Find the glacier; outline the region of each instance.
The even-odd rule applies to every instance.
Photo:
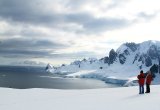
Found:
[[[145,72],[149,71],[151,67],[155,64],[159,65],[160,59],[159,61],[160,51],[160,41],[155,41],[149,40],[138,44],[131,42],[133,43],[125,43],[120,46],[116,51],[113,49],[109,52],[109,56],[105,56],[105,57],[100,59],[92,58],[80,60],[75,60],[77,61],[72,62],[68,65],[63,65],[59,67],[55,67],[50,65],[46,66],[48,67],[47,71],[51,73],[65,75],[65,77],[76,78],[74,77],[83,78],[92,78],[102,80],[106,82],[106,83],[110,83],[119,84],[123,86],[130,86],[137,85],[137,77],[136,77],[139,73],[140,70],[143,70]],[[158,84],[160,82],[155,79],[154,84]],[[155,76],[159,77],[159,74],[154,72]]]

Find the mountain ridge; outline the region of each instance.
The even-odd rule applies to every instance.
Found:
[[[146,72],[150,70],[155,73],[159,71],[156,70],[159,64],[160,48],[160,41],[155,41],[149,40],[151,41],[147,41],[137,44],[132,42],[130,43],[125,43],[120,46],[117,50],[111,49],[108,56],[106,56],[100,59],[90,58],[89,59],[77,60],[73,62],[68,65],[63,65],[59,67],[53,67],[52,72],[52,73],[63,74],[64,74],[70,77],[71,77],[94,78],[104,80],[107,82],[116,83],[121,83],[125,84],[126,83],[130,80],[137,80],[137,77],[136,77],[140,70],[144,70],[144,72]]]
[[[92,63],[98,62],[100,64],[101,62],[103,66],[103,63],[109,66],[110,66],[115,63],[119,63],[123,65],[124,64],[134,64],[138,66],[140,70],[141,69],[144,69],[146,67],[150,67],[154,65],[155,64],[159,64],[160,48],[160,41],[156,41],[150,40],[141,43],[137,43],[137,44],[133,42],[129,43],[128,42],[121,45],[117,50],[111,49],[108,56],[106,56],[100,59],[92,58],[80,60],[75,60],[75,61],[70,63],[69,65],[77,65],[80,69],[82,63],[83,64],[89,62],[89,64],[94,64]],[[62,64],[62,66],[56,68],[63,68],[64,66],[68,66],[68,65]]]

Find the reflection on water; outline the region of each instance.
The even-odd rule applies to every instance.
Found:
[[[16,66],[0,66],[0,87],[5,87],[22,89],[31,88],[44,88],[61,89],[84,89],[101,88],[112,87],[116,87],[116,85],[111,84],[107,84],[101,81],[88,79],[69,78],[63,78],[57,75],[51,74],[45,72],[45,67],[28,67],[20,66],[22,67]]]

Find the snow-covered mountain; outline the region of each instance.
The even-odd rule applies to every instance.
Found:
[[[148,67],[150,67],[154,64],[159,64],[160,48],[160,42],[158,41],[147,41],[139,44],[133,43],[126,43],[121,45],[116,51],[113,49],[109,52],[109,56],[107,56],[101,59],[103,62],[111,66],[113,64],[118,63],[122,65],[128,64],[131,65],[135,65],[140,69],[144,69]]]
[[[47,64],[46,68],[44,69],[48,72],[53,73],[54,72],[56,68],[50,64]]]
[[[159,63],[160,47],[160,42],[158,41],[147,41],[139,44],[131,43],[126,43],[119,47],[116,52],[116,59],[119,60],[120,63],[123,64],[129,63],[130,64],[136,64],[140,69],[144,69],[143,68],[152,66],[153,64],[157,64]]]
[[[99,59],[91,58],[87,59],[79,60],[73,62],[69,65],[63,65],[54,70],[54,72],[52,71],[54,73],[62,73],[62,75],[64,71],[66,73],[70,73],[68,76],[84,77],[97,78],[101,79],[106,81],[106,77],[108,82],[110,79],[107,78],[125,79],[132,78],[136,79],[136,77],[140,70],[144,70],[144,72],[146,72],[155,64],[159,64],[160,48],[160,41],[153,41],[149,40],[151,41],[146,41],[138,44],[134,43],[125,43],[120,46],[117,50],[111,49],[110,53],[109,51],[109,56],[105,56],[104,58]],[[109,81],[109,82],[113,82],[111,81]]]

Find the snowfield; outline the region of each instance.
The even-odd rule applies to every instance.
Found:
[[[149,94],[145,94],[139,95],[138,92],[138,86],[131,87],[111,88],[99,89],[77,90],[67,90],[47,89],[16,89],[4,88],[0,88],[0,110],[160,110],[160,104],[159,106],[160,98],[159,99],[160,92],[160,85],[152,85],[151,88],[151,93]]]

